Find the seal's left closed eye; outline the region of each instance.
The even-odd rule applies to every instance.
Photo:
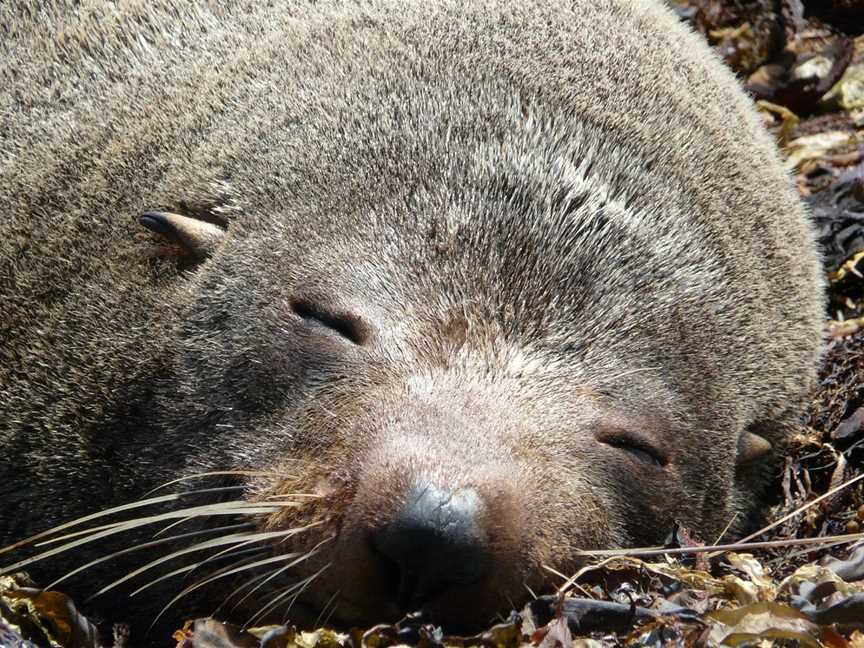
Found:
[[[629,430],[613,428],[601,430],[596,435],[596,441],[628,453],[637,459],[645,463],[663,467],[668,464],[668,457],[648,440],[642,436]]]

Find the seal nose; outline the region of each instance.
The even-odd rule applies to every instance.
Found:
[[[372,539],[373,546],[383,558],[385,569],[391,570],[398,585],[398,601],[403,607],[419,606],[447,591],[476,583],[486,574],[489,562],[489,555],[484,534],[478,523],[478,516],[482,508],[481,498],[474,489],[465,489],[452,492],[426,484],[413,488],[409,493],[406,504],[388,524],[374,533]]]

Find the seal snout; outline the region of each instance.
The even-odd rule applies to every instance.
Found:
[[[484,505],[475,489],[446,490],[427,483],[414,486],[406,496],[404,505],[387,524],[373,531],[371,537],[372,546],[380,561],[380,569],[387,574],[393,585],[394,593],[400,605],[406,609],[413,609],[451,591],[477,583],[487,574],[491,556],[486,536],[481,525]]]

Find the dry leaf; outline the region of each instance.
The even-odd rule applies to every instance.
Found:
[[[813,648],[820,648],[821,644],[820,640],[821,630],[802,613],[789,606],[771,602],[764,601],[736,609],[719,610],[709,613],[706,617],[718,623],[711,630],[709,638],[713,643],[730,646],[736,646],[761,639],[791,639],[799,641],[801,645]]]

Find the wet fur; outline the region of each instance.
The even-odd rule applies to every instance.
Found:
[[[184,474],[209,470],[298,466],[292,486],[338,499],[328,530],[344,537],[326,558],[337,565],[309,596],[319,606],[344,582],[371,583],[341,608],[345,619],[392,615],[354,542],[399,502],[399,488],[418,478],[477,487],[490,496],[490,536],[506,568],[466,598],[485,619],[525,593],[522,582],[541,582],[541,563],[571,568],[573,549],[657,543],[675,518],[712,541],[734,517],[738,528],[755,512],[769,463],[736,471],[738,436],[749,427],[778,444],[795,424],[818,354],[822,281],[809,225],[772,144],[729,70],[660,3],[615,1],[391,4],[382,0],[355,4],[130,2],[117,9],[110,3],[6,3],[0,6],[0,369],[0,542],[9,542],[94,509],[140,497],[147,489]],[[149,208],[169,209],[229,226],[226,241],[212,258],[179,271],[176,260],[148,254],[157,241],[141,233],[136,217]],[[308,326],[289,306],[298,296],[359,314],[372,331],[368,344],[353,346]],[[656,471],[595,440],[593,431],[611,422],[650,432],[671,463]],[[267,492],[272,482],[252,482],[249,493]]]

